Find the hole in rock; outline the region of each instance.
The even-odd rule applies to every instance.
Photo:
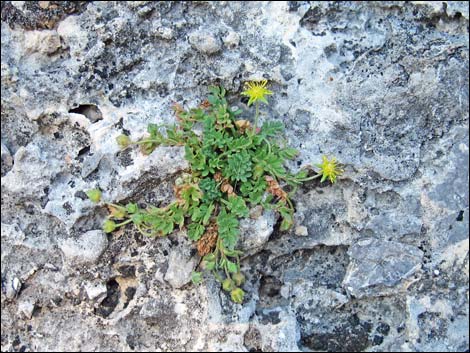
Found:
[[[119,303],[120,295],[120,287],[118,283],[115,279],[111,279],[106,283],[107,291],[107,295],[105,299],[101,303],[99,307],[95,308],[95,314],[100,316],[104,318],[108,317],[114,310]]]
[[[102,114],[100,110],[96,105],[90,104],[81,104],[77,107],[69,110],[69,113],[74,113],[83,115],[93,123],[103,119]]]

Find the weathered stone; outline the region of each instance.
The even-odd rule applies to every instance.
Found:
[[[88,264],[92,265],[97,262],[97,261],[106,248],[108,244],[107,238],[103,231],[99,230],[94,230],[81,234],[76,238],[67,238],[59,242],[59,247],[64,254],[69,263],[75,265],[81,265]]]
[[[261,216],[256,219],[247,218],[240,221],[240,247],[247,255],[258,252],[268,240],[273,231],[274,226],[276,222],[277,216],[273,211],[266,211]]]
[[[225,37],[223,39],[224,44],[229,48],[232,49],[236,48],[239,45],[240,41],[240,37],[237,33],[233,31],[229,31]]]
[[[183,233],[179,235],[184,238],[180,240],[179,246],[174,247],[169,255],[169,259],[168,268],[163,279],[167,282],[174,288],[180,288],[187,284],[191,281],[191,274],[198,263],[198,258],[191,249],[192,245],[186,240],[186,235]]]
[[[220,40],[211,33],[212,32],[206,31],[197,31],[189,35],[189,43],[197,50],[202,53],[209,54],[213,54],[221,50]]]
[[[1,173],[2,177],[10,170],[13,164],[13,159],[7,147],[2,143],[1,144]]]
[[[19,315],[24,317],[27,319],[31,319],[35,308],[35,303],[28,301],[20,301],[18,304],[18,313]]]
[[[343,286],[352,296],[357,297],[380,295],[384,295],[391,291],[396,292],[404,289],[413,275],[420,269],[423,256],[423,252],[416,247],[392,241],[385,241],[374,239],[363,239],[352,245],[348,252],[351,261],[349,264],[347,272],[343,281]]]
[[[106,295],[107,291],[106,285],[99,283],[93,284],[95,283],[89,283],[85,285],[85,288],[88,298],[89,299],[97,303],[99,303],[103,300]]]
[[[36,52],[46,55],[50,55],[58,51],[61,47],[61,43],[59,35],[54,31],[31,31],[26,33],[25,44],[24,42],[26,52],[30,55]]]
[[[254,348],[262,351],[283,352],[299,352],[301,351],[296,343],[300,341],[300,332],[297,320],[293,313],[280,308],[276,308],[268,311],[262,312],[256,317],[252,326],[245,336],[245,345],[249,348],[253,349]],[[253,342],[249,342],[249,335],[253,330],[257,330],[259,337]]]

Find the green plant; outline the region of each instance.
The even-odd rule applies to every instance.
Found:
[[[178,123],[174,126],[158,126],[151,123],[148,128],[149,136],[133,143],[128,136],[120,135],[116,141],[123,149],[133,144],[140,145],[143,152],[149,154],[160,145],[185,147],[185,156],[191,167],[190,172],[182,174],[176,181],[174,188],[176,200],[168,205],[160,208],[149,206],[143,209],[134,203],[124,205],[108,204],[109,215],[103,226],[104,232],[110,232],[131,222],[144,236],[163,236],[173,232],[175,228],[186,229],[188,238],[197,242],[198,253],[202,258],[201,268],[212,273],[235,303],[242,303],[244,296],[243,285],[245,278],[240,269],[240,257],[243,253],[235,248],[240,234],[239,218],[248,217],[249,209],[257,205],[278,211],[282,219],[280,230],[288,230],[293,224],[294,208],[290,199],[291,195],[302,182],[322,176],[322,182],[327,178],[333,183],[342,172],[334,160],[330,162],[325,157],[318,173],[312,176],[304,169],[297,173],[291,173],[285,166],[285,161],[295,159],[299,151],[287,146],[282,140],[283,124],[277,121],[268,121],[258,127],[259,107],[260,102],[268,103],[265,96],[273,93],[266,88],[266,81],[249,83],[242,94],[249,97],[249,105],[254,103],[256,108],[253,125],[249,120],[236,119],[243,111],[230,109],[223,88],[212,87],[207,101],[197,108],[186,110],[176,104],[174,108]],[[202,272],[193,272],[192,279],[195,284],[202,281]],[[195,126],[202,127],[202,134],[196,134]]]

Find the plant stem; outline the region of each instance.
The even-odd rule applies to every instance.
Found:
[[[256,110],[255,113],[255,122],[254,124],[255,130],[258,126],[259,110],[259,103],[257,100],[255,103]]]
[[[125,221],[120,223],[116,224],[116,227],[119,227],[127,224],[133,221],[131,220],[133,219],[129,219]]]
[[[212,270],[212,272],[214,276],[219,283],[223,282],[223,280],[219,274],[214,270]]]
[[[321,176],[322,176],[322,174],[319,174],[315,175],[311,177],[301,179],[297,179],[302,182],[312,180],[317,178]]]

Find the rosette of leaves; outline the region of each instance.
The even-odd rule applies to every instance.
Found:
[[[245,182],[251,177],[252,173],[252,168],[251,155],[245,150],[240,151],[242,152],[232,154],[228,157],[227,164],[227,168],[223,172],[224,177],[229,179],[232,181],[240,181]]]
[[[203,178],[199,183],[199,187],[203,193],[203,197],[204,201],[211,202],[216,200],[220,198],[221,197],[221,193],[218,186],[216,181],[214,179],[210,178]]]

